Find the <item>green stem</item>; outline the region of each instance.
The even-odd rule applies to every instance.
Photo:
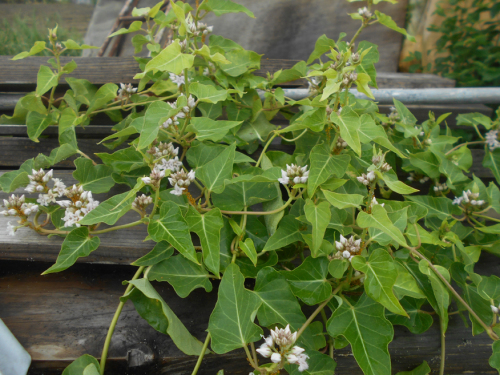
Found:
[[[100,230],[96,231],[91,231],[90,234],[100,234],[109,232],[117,230],[124,229],[136,226],[144,223],[142,220],[139,220],[134,222],[118,226],[116,226]]]
[[[257,367],[254,362],[252,358],[252,356],[247,346],[248,345],[244,345],[244,349],[246,353],[246,354],[251,366],[254,368],[258,368]]]
[[[192,375],[196,375],[200,367],[206,351],[211,338],[210,332],[209,332],[203,345],[202,350],[199,356],[196,364],[194,369],[193,370]]]
[[[496,222],[500,222],[500,220],[495,218],[490,217],[476,214],[477,213],[472,213],[474,216],[486,219],[487,220],[495,221]]]
[[[441,317],[439,318],[440,322],[440,326],[441,344],[441,349],[440,368],[439,375],[444,375],[445,365],[445,351],[446,353],[445,344],[445,334],[442,319]]]
[[[282,206],[274,210],[270,211],[264,211],[266,212],[260,211],[227,211],[223,210],[219,211],[223,214],[232,215],[269,215],[274,214],[280,212],[290,205],[294,198],[294,194],[291,194],[287,202]],[[200,209],[206,212],[207,212],[211,210],[212,209],[202,208]]]
[[[307,327],[323,309],[327,304],[343,287],[344,283],[343,283],[338,286],[326,300],[321,304],[318,307],[307,320],[297,332],[297,339],[298,339]]]
[[[449,154],[458,149],[464,146],[470,145],[473,144],[483,144],[486,142],[484,141],[475,141],[471,142],[466,142],[457,146],[453,147],[452,149],[445,153],[445,156],[449,155]]]
[[[280,134],[280,137],[284,140],[288,142],[293,142],[297,140],[303,136],[308,130],[309,129],[304,129],[304,131],[298,136],[292,139],[288,139],[284,137],[283,138]]]
[[[485,330],[490,337],[494,340],[499,340],[499,338],[495,332],[491,328],[491,327],[485,324],[474,311],[463,299],[455,290],[451,285],[429,260],[422,254],[418,251],[412,248],[408,249],[415,255],[425,260],[429,263],[429,266],[437,276],[454,296],[469,312]]]
[[[106,337],[101,356],[100,365],[100,374],[102,375],[104,374],[105,366],[109,348],[114,330],[122,310],[124,306],[124,302],[120,302],[111,323]],[[137,279],[142,273],[145,267],[141,266],[137,271],[133,277],[132,281]],[[126,295],[133,289],[133,285],[129,283],[125,291],[124,295]]]
[[[277,132],[274,132],[272,136],[270,138],[265,145],[263,149],[255,166],[256,167],[258,167],[261,162],[266,151],[269,146],[274,138],[279,135],[278,134]]]

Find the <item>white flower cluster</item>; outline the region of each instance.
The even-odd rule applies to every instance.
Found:
[[[166,143],[160,142],[151,147],[147,152],[152,155],[155,159],[155,164],[154,168],[158,171],[163,171],[168,169],[174,172],[178,170],[182,167],[182,162],[178,158],[179,148],[174,148],[173,143]]]
[[[291,180],[293,184],[306,183],[308,179],[309,172],[307,169],[307,165],[303,167],[294,164],[288,165],[287,163],[287,169],[282,171],[282,177],[277,180],[284,185],[290,184]]]
[[[120,88],[118,91],[118,96],[120,100],[130,97],[133,94],[137,92],[137,88],[133,88],[132,84],[126,84],[120,83]]]
[[[177,84],[178,87],[185,84],[185,81],[184,72],[181,72],[180,76],[173,73],[170,73],[169,76],[170,80],[174,83]],[[188,78],[188,82],[190,82],[192,80]]]
[[[160,127],[164,129],[168,129],[172,124],[177,126],[178,124],[179,126],[179,119],[185,118],[188,113],[196,106],[196,102],[194,98],[190,95],[188,99],[188,105],[183,107],[181,112],[177,113],[176,115],[172,117],[167,119]],[[173,109],[177,109],[178,107],[178,100],[174,103],[167,102]],[[180,95],[183,96],[183,94]]]
[[[340,234],[340,241],[335,241],[335,245],[338,252],[334,255],[334,259],[340,259],[344,258],[350,261],[354,255],[360,251],[361,243],[361,239],[355,240],[352,235],[348,240]]]
[[[336,148],[339,149],[343,149],[347,147],[348,145],[346,141],[341,137],[339,137],[336,144]]]
[[[149,177],[144,177],[140,179],[146,184],[155,186],[157,188],[159,187],[161,179],[165,177],[165,170],[161,170],[156,166],[151,172]]]
[[[357,277],[361,276],[362,274],[361,272],[357,271],[355,271],[354,276]],[[365,279],[365,276],[363,276],[359,278],[360,283],[363,283]]]
[[[7,199],[3,199],[4,206],[6,210],[0,212],[1,215],[6,216],[12,216],[27,217],[32,214],[37,212],[39,207],[35,204],[25,202],[25,196],[23,195],[19,197],[13,194]]]
[[[373,197],[372,201],[371,202],[371,207],[373,207],[375,205],[379,205],[379,203],[376,198],[377,197]],[[380,204],[380,206],[384,207],[385,203],[381,203],[383,204]]]
[[[464,193],[460,196],[455,198],[452,203],[456,205],[465,204],[469,204],[473,206],[480,206],[485,204],[485,200],[478,200],[479,196],[479,193],[473,193],[469,190],[465,191],[462,192]]]
[[[208,26],[204,23],[200,22],[195,23],[191,16],[191,14],[189,14],[186,20],[187,28],[188,33],[192,34],[193,36],[206,35],[207,35],[213,32],[213,26]]]
[[[363,18],[367,18],[368,19],[372,17],[372,13],[369,11],[367,7],[363,7],[358,9],[358,14],[362,16]]]
[[[171,192],[171,194],[179,196],[183,194],[183,191],[187,189],[187,188],[195,179],[195,171],[191,170],[188,174],[184,170],[180,170],[175,173],[170,175],[168,179],[170,183],[174,188]]]
[[[53,170],[46,172],[41,169],[38,171],[32,169],[32,175],[29,175],[30,183],[24,190],[30,193],[39,192],[39,196],[37,200],[38,203],[43,206],[47,206],[51,203],[55,203],[57,198],[62,196],[66,188],[65,184],[59,179],[53,177]],[[55,185],[51,188],[48,187],[48,183],[51,179],[54,184]]]
[[[65,216],[61,219],[65,222],[65,226],[68,227],[75,225],[76,227],[80,227],[79,221],[84,218],[87,214],[99,205],[99,201],[94,200],[90,191],[85,191],[82,186],[74,185],[70,188],[65,189],[64,194],[70,200],[57,201],[56,203],[65,209]]]
[[[271,335],[263,339],[266,341],[256,351],[265,358],[270,358],[273,363],[279,363],[283,364],[284,360],[291,364],[295,364],[299,366],[298,370],[301,372],[308,369],[309,367],[307,363],[308,356],[303,352],[306,350],[298,346],[293,346],[297,338],[297,332],[292,333],[288,324],[284,329],[276,328],[270,331]]]
[[[132,207],[136,209],[141,211],[145,211],[145,208],[149,205],[153,203],[153,199],[149,196],[142,194],[141,196],[137,196],[134,200],[132,204]]]
[[[419,179],[416,177],[415,173],[411,172],[410,171],[410,176],[406,178],[408,179],[406,180],[412,181],[410,182],[416,181],[420,182],[422,184],[427,183],[425,182],[429,181],[429,177],[425,176]]]
[[[383,172],[387,172],[392,169],[392,166],[386,162],[384,160],[384,156],[378,155],[376,155],[372,157],[372,163],[379,169]]]
[[[344,86],[347,86],[349,83],[354,82],[357,80],[358,76],[356,72],[354,71],[350,72],[344,73],[342,82]]]
[[[435,192],[446,191],[448,188],[447,184],[445,183],[442,184],[438,182],[433,188],[433,189]]]
[[[391,120],[395,121],[399,120],[400,117],[398,112],[396,108],[397,107],[391,106],[390,108],[390,112],[388,118]]]
[[[364,173],[360,176],[357,177],[357,180],[361,183],[365,185],[369,185],[371,182],[375,181],[376,177],[374,171],[371,171],[366,174]]]
[[[497,307],[493,305],[490,305],[491,309],[494,314],[499,314],[500,310],[500,305]]]
[[[499,131],[498,129],[496,130],[490,130],[490,131],[486,133],[486,142],[488,145],[490,150],[492,151],[497,148],[500,148],[500,143],[498,139],[498,135]]]

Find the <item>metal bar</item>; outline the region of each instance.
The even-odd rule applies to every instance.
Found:
[[[500,88],[496,87],[490,88],[434,88],[412,89],[371,89],[376,102],[380,104],[393,104],[393,98],[407,104],[496,104],[500,103]],[[295,100],[305,99],[310,94],[308,89],[283,89],[285,97]],[[348,91],[353,94],[356,98],[365,99],[370,98],[354,89]],[[263,98],[265,93],[259,91],[259,95]]]

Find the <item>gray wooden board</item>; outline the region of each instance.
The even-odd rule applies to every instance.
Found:
[[[77,264],[70,269],[57,274],[39,276],[50,264],[32,262],[1,262],[0,267],[0,317],[32,356],[33,362],[30,374],[55,374],[76,358],[86,353],[99,357],[107,330],[121,295],[125,288],[120,281],[130,279],[135,271],[134,267]],[[155,374],[182,375],[191,373],[197,358],[186,356],[176,349],[169,337],[154,330],[135,312],[133,305],[129,302],[125,306],[117,325],[110,349],[109,374]],[[445,374],[492,374],[496,373],[488,364],[492,341],[484,334],[472,336],[469,328],[465,328],[460,316],[452,315],[446,335],[447,352]],[[426,360],[436,374],[439,367],[440,347],[438,321],[425,333],[418,335],[411,334],[405,327],[395,326],[395,337],[389,348],[392,358],[393,373],[412,369]],[[186,326],[190,332],[200,339],[204,339],[209,317],[216,301],[217,281],[211,294],[197,288],[185,299],[179,298],[168,283],[153,283],[159,293]],[[219,369],[226,368],[226,374],[248,374],[249,368],[242,352],[237,351],[223,356],[207,356],[198,374],[214,375]],[[155,355],[154,366],[144,371],[127,369],[127,352],[132,348],[146,345]],[[361,374],[349,347],[335,351],[335,358],[338,364],[336,374]],[[484,275],[498,274],[499,258],[484,252],[475,270]]]
[[[100,85],[111,82],[118,83],[129,83],[137,84],[138,80],[133,79],[134,75],[140,72],[138,64],[133,57],[103,57],[99,58],[85,57],[61,57],[61,63],[65,64],[74,59],[78,66],[71,74],[63,76],[60,83],[64,87],[66,77],[72,77],[80,79],[86,79],[95,84]],[[47,62],[49,58],[37,56],[31,57],[21,60],[12,61],[10,56],[0,56],[0,91],[23,91],[34,90],[40,65],[51,66]],[[378,74],[381,88],[422,87],[453,87],[455,81],[428,74],[419,74],[384,72]],[[289,69],[300,60],[290,60],[263,58],[261,62],[261,69],[255,71],[255,75],[266,76],[267,72],[273,73],[281,69]],[[289,84],[294,87],[305,84],[303,80]]]
[[[344,1],[318,0],[269,0],[265,1],[245,0],[236,1],[245,6],[255,14],[255,18],[251,18],[244,14],[227,14],[220,17],[210,14],[202,21],[213,26],[215,35],[220,35],[235,41],[245,48],[274,59],[307,59],[314,48],[315,43],[319,36],[325,34],[329,37],[336,40],[341,32],[348,34],[345,40],[349,41],[361,25],[359,20],[352,20],[348,13],[356,13],[361,4],[356,2],[352,3]],[[371,26],[360,35],[358,41],[365,40],[378,44],[381,58],[377,67],[378,71],[396,72],[403,38],[402,35],[379,24]],[[122,6],[119,0],[99,0],[85,39],[86,43],[101,46],[108,34]],[[407,1],[403,0],[394,5],[384,2],[377,4],[373,8],[390,15],[399,26],[404,27]],[[119,56],[130,56],[134,54],[129,35]],[[144,7],[154,3],[154,0],[140,0],[138,7]],[[97,50],[87,50],[84,56],[97,56]],[[195,0],[189,1],[194,6]]]

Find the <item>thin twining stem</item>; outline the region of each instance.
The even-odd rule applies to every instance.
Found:
[[[473,144],[483,144],[486,142],[484,141],[474,141],[472,142],[466,142],[462,144],[456,146],[452,148],[452,149],[445,153],[445,156],[449,155],[449,154],[458,149],[464,146],[470,145]]]

